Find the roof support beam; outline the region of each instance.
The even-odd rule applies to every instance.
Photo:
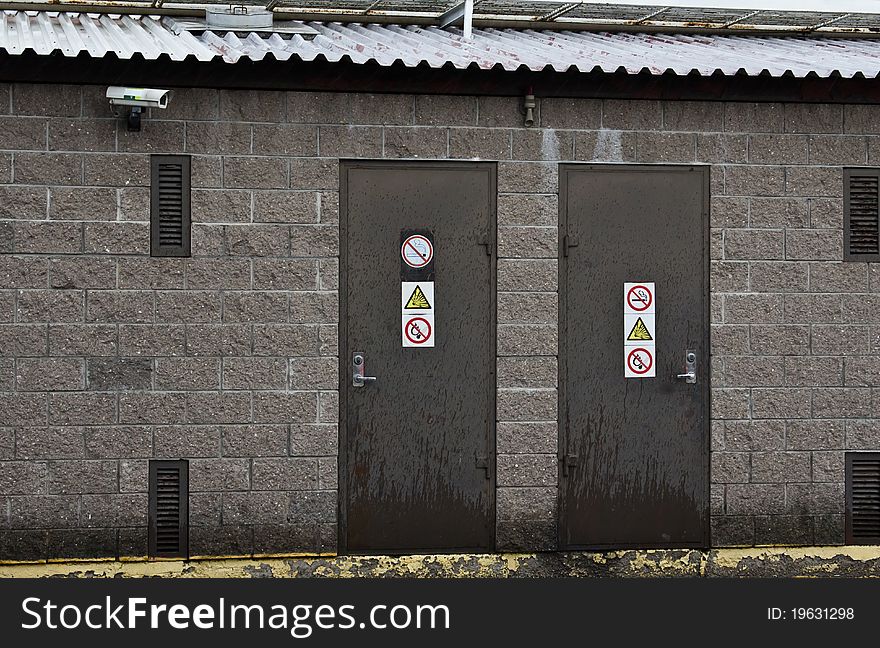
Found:
[[[474,0],[464,0],[464,1],[446,11],[439,17],[438,21],[441,28],[445,28],[454,24],[462,24],[465,39],[472,39],[473,23],[473,12]]]
[[[738,17],[732,20],[725,23],[720,27],[726,28],[743,21],[751,18],[761,13],[761,10],[756,10]]]
[[[539,21],[552,21],[576,8],[584,3],[581,2],[573,2],[562,6],[538,18]]]
[[[848,17],[852,14],[850,13],[846,13],[829,20],[814,25],[807,28],[806,31],[811,32],[824,27],[828,26],[832,24]]]
[[[632,22],[632,24],[640,24],[649,20],[667,11],[671,8],[667,6],[646,15]]]

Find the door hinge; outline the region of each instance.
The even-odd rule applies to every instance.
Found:
[[[489,480],[491,476],[490,471],[490,466],[489,461],[487,456],[483,455],[477,455],[475,463],[476,468],[485,470],[485,478]]]
[[[480,242],[479,245],[484,246],[487,256],[492,256],[493,252],[493,245],[491,240],[487,238]]]
[[[578,461],[578,456],[571,454],[564,454],[562,460],[563,476],[568,476],[572,468],[577,465]]]
[[[569,249],[573,247],[577,247],[579,243],[576,236],[568,234],[564,234],[562,243],[563,251],[563,256],[567,257],[569,254]]]

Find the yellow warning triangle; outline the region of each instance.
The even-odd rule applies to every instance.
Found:
[[[639,316],[627,338],[627,341],[651,341],[652,339],[651,335],[641,318]]]
[[[430,309],[431,306],[421,288],[417,285],[405,306],[405,309]]]

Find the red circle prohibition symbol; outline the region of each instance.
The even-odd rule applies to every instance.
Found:
[[[627,294],[627,303],[632,309],[638,312],[642,312],[646,310],[651,306],[653,299],[652,292],[642,285],[637,285],[630,288]],[[641,307],[637,306],[636,303],[642,303]],[[644,292],[635,292],[639,290]]]
[[[430,241],[425,236],[419,235],[412,235],[406,239],[401,247],[401,254],[405,263],[411,267],[416,268],[420,268],[425,266],[430,262],[433,257],[433,247]]]
[[[649,372],[653,364],[653,359],[651,353],[646,349],[642,347],[636,347],[630,351],[627,357],[627,365],[631,372],[641,375]],[[646,357],[647,361],[643,360],[643,356]],[[641,354],[637,353],[639,352],[644,352]]]
[[[414,317],[407,321],[404,331],[407,340],[414,344],[422,344],[429,340],[432,332],[430,323],[424,318],[420,317]]]

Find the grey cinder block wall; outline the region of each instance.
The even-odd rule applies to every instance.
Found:
[[[537,128],[523,128],[518,98],[178,90],[168,109],[148,115],[139,134],[109,115],[103,87],[0,85],[0,559],[29,559],[65,556],[138,556],[146,554],[147,468],[149,458],[190,458],[190,543],[193,556],[336,550],[338,379],[338,158],[498,159],[498,305],[497,549],[551,550],[556,547],[557,450],[557,161],[711,163],[712,355],[712,541],[714,545],[843,543],[843,450],[880,448],[880,362],[877,358],[880,274],[867,263],[842,263],[842,166],[880,164],[880,120],[874,106],[540,99]],[[149,257],[149,158],[151,152],[192,155],[193,258]]]

